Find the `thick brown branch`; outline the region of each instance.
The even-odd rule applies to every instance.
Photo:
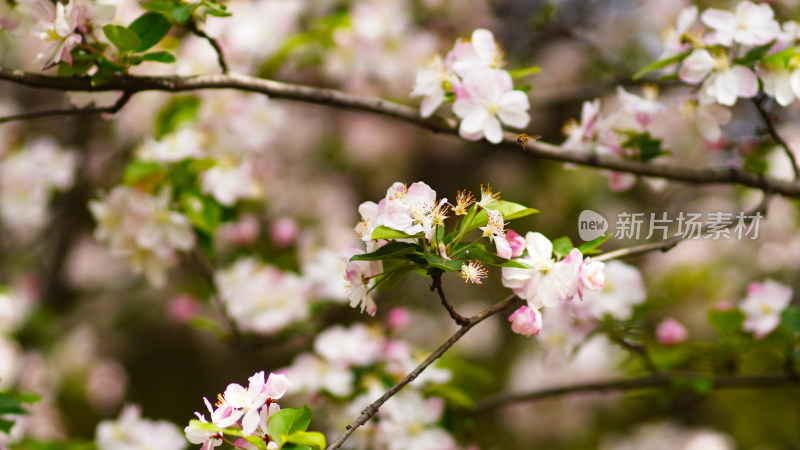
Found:
[[[435,132],[458,135],[458,126],[454,120],[440,117],[421,118],[417,109],[378,98],[364,97],[345,93],[337,90],[285,83],[236,74],[183,77],[153,77],[119,76],[102,85],[93,86],[88,78],[61,78],[0,68],[0,79],[31,87],[67,91],[124,91],[132,93],[144,91],[159,91],[176,92],[211,89],[234,89],[265,94],[274,97],[373,113],[401,120]],[[575,151],[569,151],[548,143],[537,141],[528,143],[524,150],[533,157],[617,171],[693,184],[737,184],[790,197],[800,197],[800,183],[777,180],[747,172],[739,168],[699,169],[650,164]],[[508,137],[498,145],[504,148],[520,150],[514,137]]]
[[[487,318],[502,311],[517,302],[519,298],[515,296],[510,296],[499,303],[469,318],[466,324],[462,325],[450,338],[432,353],[419,365],[395,385],[367,407],[363,411],[359,417],[355,419],[337,439],[328,446],[327,450],[338,449],[349,437],[357,428],[363,425],[375,415],[383,404],[408,384],[418,377],[421,372],[441,356],[465,334],[473,327]]]
[[[792,387],[800,387],[800,378],[790,375],[729,376],[715,376],[706,374],[686,373],[659,373],[642,377],[571,385],[537,390],[525,393],[510,395],[502,395],[490,398],[479,403],[474,410],[476,414],[483,414],[496,409],[516,403],[529,402],[576,393],[586,392],[599,393],[620,392],[648,388],[667,388],[677,381],[682,380],[711,380],[711,389],[724,389],[743,388],[766,389]]]
[[[118,100],[113,105],[102,107],[71,108],[47,110],[0,117],[0,124],[13,121],[26,120],[30,120],[49,117],[83,115],[90,115],[106,113],[113,114],[117,113],[128,101],[132,97],[132,93],[124,92]]]

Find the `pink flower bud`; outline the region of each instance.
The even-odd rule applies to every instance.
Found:
[[[590,262],[590,258],[586,258],[581,268],[580,275],[580,281],[583,287],[593,290],[601,290],[604,286],[604,263],[596,261],[594,262]]]
[[[512,331],[518,334],[526,336],[536,336],[541,332],[542,326],[542,317],[539,311],[528,306],[522,306],[509,317],[509,321],[512,322],[511,327]]]
[[[280,248],[285,248],[291,245],[296,238],[299,232],[299,227],[297,223],[294,219],[287,217],[283,217],[273,222],[270,228],[270,236],[273,243]]]
[[[525,239],[513,230],[508,228],[506,231],[506,237],[511,248],[512,253],[511,257],[514,258],[521,256],[525,249],[526,243]]]
[[[178,323],[186,323],[196,315],[200,308],[198,300],[189,294],[183,293],[172,298],[168,305],[168,317]]]
[[[406,328],[409,322],[409,313],[407,309],[403,307],[396,307],[389,311],[387,320],[389,329],[395,332],[401,331]]]
[[[688,330],[679,322],[672,318],[667,318],[658,325],[656,331],[656,338],[659,343],[666,346],[671,346],[686,341],[689,336]]]

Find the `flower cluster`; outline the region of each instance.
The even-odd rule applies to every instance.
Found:
[[[44,224],[48,217],[47,207],[53,191],[65,191],[72,187],[77,160],[76,156],[73,152],[62,149],[54,140],[47,138],[38,138],[18,151],[11,152],[3,156],[0,150],[0,218],[7,227],[16,234],[29,237]]]
[[[527,300],[529,307],[523,307],[511,316],[512,330],[525,335],[537,335],[541,329],[541,316],[538,310],[544,307],[554,307],[562,303],[569,302],[576,298],[582,299],[585,290],[601,290],[604,285],[603,262],[592,262],[588,257],[584,259],[579,249],[573,247],[560,261],[553,258],[553,243],[540,233],[530,232],[525,236],[525,252],[516,260],[525,264],[531,268],[503,267],[502,272],[502,283],[521,298]]]
[[[418,73],[411,96],[422,96],[421,113],[422,117],[429,117],[446,101],[450,98],[454,99],[453,111],[461,120],[458,133],[466,139],[477,140],[485,138],[496,145],[503,139],[502,125],[518,128],[525,128],[531,119],[527,111],[531,107],[527,96],[523,91],[514,90],[512,76],[506,71],[502,69],[505,65],[504,54],[491,32],[485,29],[478,29],[473,32],[470,40],[458,39],[453,48],[444,59],[437,55],[429,66]]]
[[[347,328],[340,325],[335,325],[321,332],[314,341],[312,352],[299,355],[285,372],[293,381],[290,392],[304,394],[313,402],[320,402],[324,397],[332,404],[348,402],[347,412],[332,415],[330,422],[332,432],[341,429],[337,421],[349,419],[351,411],[360,410],[379,397],[387,387],[379,380],[399,380],[419,364],[421,358],[413,354],[409,343],[401,339],[387,337],[384,330],[357,323]],[[366,425],[374,432],[352,436],[365,448],[403,449],[407,448],[436,449],[454,448],[455,441],[446,431],[437,425],[442,417],[444,404],[441,398],[423,396],[424,389],[450,381],[452,373],[433,364],[399,394],[393,397],[379,410],[377,422]],[[394,310],[389,317],[404,313],[400,310]]]
[[[436,271],[458,271],[466,283],[481,284],[488,273],[482,264],[500,266],[507,264],[517,267],[528,267],[508,260],[521,254],[524,244],[516,233],[505,228],[505,220],[526,216],[538,211],[507,201],[501,201],[498,193],[492,191],[491,186],[481,187],[481,200],[476,202],[470,191],[458,192],[455,205],[449,203],[446,198],[437,200],[436,192],[423,182],[416,182],[410,186],[397,182],[388,189],[385,197],[377,203],[368,201],[358,206],[361,218],[354,230],[366,245],[366,251],[355,247],[348,248],[342,254],[348,258],[345,278],[352,305],[372,315],[377,309],[370,292],[382,280],[392,277],[403,277],[414,265],[432,274]],[[496,246],[496,255],[488,253],[484,245],[477,241],[485,236]],[[474,230],[481,230],[483,234],[470,244],[461,242]],[[452,233],[445,234],[446,222],[451,212],[455,218],[455,227]]]
[[[187,445],[177,426],[167,421],[153,421],[141,417],[141,408],[135,405],[128,405],[123,410],[116,421],[103,421],[98,424],[95,437],[98,450],[118,450],[156,448],[166,450],[184,450]]]
[[[125,186],[119,186],[112,189],[105,197],[89,202],[89,208],[98,224],[95,230],[95,238],[108,244],[113,254],[127,258],[135,272],[139,273],[143,272],[151,283],[156,286],[164,286],[167,269],[176,262],[176,251],[189,251],[194,247],[195,237],[190,222],[183,214],[171,209],[172,196],[170,187],[164,187],[155,197],[142,190]]]
[[[276,332],[290,324],[307,318],[309,314],[310,286],[304,279],[295,274],[283,271],[275,267],[260,263],[253,259],[247,258],[238,261],[229,268],[218,272],[215,277],[221,300],[228,315],[235,321],[241,330],[267,334]]]
[[[209,450],[223,444],[223,430],[235,426],[241,429],[241,437],[256,436],[268,443],[267,449],[277,449],[276,437],[269,437],[269,418],[280,410],[280,406],[276,401],[282,398],[291,384],[288,378],[281,374],[270,373],[269,377],[265,379],[265,373],[261,371],[250,377],[248,388],[235,383],[229,384],[224,393],[218,395],[218,401],[213,408],[207,397],[203,399],[211,417],[211,421],[219,430],[202,425],[209,423],[203,414],[196,412],[197,421],[192,420],[185,430],[186,438],[194,444],[203,444],[202,450]],[[244,437],[234,443],[238,447],[251,448]]]

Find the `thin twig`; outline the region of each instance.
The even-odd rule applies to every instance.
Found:
[[[113,105],[102,107],[72,108],[57,109],[25,113],[2,117],[0,117],[0,123],[22,120],[30,120],[49,117],[80,115],[89,115],[105,113],[115,114],[128,102],[132,95],[130,92],[124,92]]]
[[[224,54],[223,50],[219,42],[215,38],[211,37],[203,30],[198,27],[196,23],[192,21],[188,21],[185,26],[189,31],[197,36],[206,40],[213,48],[217,55],[218,63],[221,69],[222,74],[227,74],[229,69]]]
[[[469,319],[463,316],[456,311],[452,304],[450,304],[446,298],[441,282],[442,278],[442,272],[438,272],[430,276],[432,277],[432,283],[430,287],[431,291],[436,290],[440,298],[443,305],[451,317],[459,326],[465,326],[469,321]]]
[[[752,99],[752,101],[765,124],[768,132],[772,139],[783,149],[791,164],[795,180],[800,180],[800,168],[799,168],[795,157],[787,142],[779,134],[769,114],[764,107],[763,103],[767,97],[762,95],[758,98]]]
[[[455,120],[440,117],[422,118],[417,109],[378,98],[363,97],[345,93],[341,91],[280,82],[236,74],[181,77],[155,77],[119,76],[102,85],[93,86],[88,78],[61,78],[0,68],[0,79],[31,87],[69,91],[106,91],[119,90],[131,92],[152,91],[179,92],[210,89],[229,89],[266,94],[273,97],[373,113],[404,121],[434,132],[458,136],[458,126]],[[736,184],[791,197],[800,197],[800,183],[783,181],[751,173],[735,167],[698,169],[651,164],[566,149],[540,141],[528,143],[524,151],[533,157],[622,172],[694,184]],[[520,148],[514,137],[507,137],[497,146],[518,152]]]
[[[714,376],[709,374],[689,373],[659,373],[641,377],[571,385],[537,390],[525,393],[508,395],[501,395],[490,398],[478,403],[474,410],[475,414],[481,414],[516,403],[529,402],[576,393],[589,392],[605,393],[610,392],[623,392],[638,389],[671,387],[677,380],[711,380],[711,390],[742,388],[769,389],[793,386],[800,386],[800,378],[790,374],[786,375],[728,376]]]
[[[659,242],[628,247],[604,253],[596,257],[591,258],[595,261],[604,261],[626,257],[633,256],[658,250],[665,252],[670,250],[680,243],[687,239],[691,234],[684,233],[684,234],[673,236],[672,238]],[[767,206],[770,196],[767,191],[758,206],[752,210],[742,215],[749,218],[746,223],[752,222],[754,220],[766,217]],[[701,228],[697,235],[701,235],[707,232],[710,227],[706,226]],[[720,230],[740,225],[732,222],[724,227],[720,228]]]
[[[493,306],[469,318],[466,324],[462,325],[450,338],[432,353],[419,365],[380,397],[363,410],[360,416],[348,425],[345,430],[326,450],[334,450],[339,448],[357,428],[363,425],[375,415],[383,404],[408,384],[418,377],[420,373],[443,354],[473,327],[487,318],[502,311],[515,303],[520,299],[513,295]]]

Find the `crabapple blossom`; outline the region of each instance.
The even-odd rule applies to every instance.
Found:
[[[190,443],[197,444],[202,444],[201,450],[211,450],[223,443],[221,432],[210,431],[202,428],[194,423],[190,423],[184,430],[185,436]],[[214,410],[207,398],[203,398],[204,402],[209,412],[213,418]],[[199,412],[194,412],[201,424],[208,423],[204,415]]]
[[[665,105],[657,101],[658,89],[654,86],[647,85],[643,87],[643,97],[628,92],[621,86],[617,86],[617,96],[624,110],[634,114],[638,123],[645,129],[650,124],[654,116],[666,109]]]
[[[779,25],[774,19],[774,10],[766,3],[755,4],[749,1],[743,1],[738,4],[733,12],[710,8],[703,12],[700,20],[712,30],[706,34],[705,40],[707,44],[712,45],[718,44],[726,46],[731,46],[735,43],[751,46],[767,44],[778,37],[781,30]]]
[[[521,298],[527,300],[530,307],[536,309],[555,306],[559,303],[572,300],[578,293],[579,278],[583,257],[578,249],[572,249],[564,259],[557,261],[553,258],[553,245],[546,237],[539,233],[528,232],[525,238],[527,255],[515,260],[533,267],[529,269],[502,267],[502,283]]]
[[[513,332],[524,336],[536,336],[541,332],[542,326],[542,317],[539,310],[531,308],[528,306],[522,306],[513,313],[508,319],[511,323],[511,328]]]
[[[578,295],[582,300],[584,289],[587,289],[597,291],[603,289],[605,282],[605,275],[604,270],[605,266],[604,262],[594,261],[587,257],[581,265],[580,269],[578,289]]]
[[[502,141],[503,136],[501,123],[516,128],[523,128],[528,125],[530,118],[528,111],[530,107],[528,97],[524,92],[513,90],[513,83],[509,73],[501,70],[488,68],[468,72],[464,77],[462,85],[456,90],[456,100],[453,106],[454,113],[462,119],[459,129],[459,134],[466,139],[478,140],[484,137],[490,142],[496,144]]]
[[[284,370],[293,381],[290,392],[325,392],[338,397],[346,397],[352,394],[355,377],[353,373],[349,368],[329,362],[313,354],[305,353],[297,357],[290,366]]]
[[[659,323],[656,329],[656,338],[659,343],[666,346],[676,345],[687,340],[689,336],[689,333],[685,326],[673,318],[668,318]]]
[[[290,383],[283,375],[271,373],[269,379],[265,382],[265,373],[261,371],[248,378],[249,384],[247,388],[235,383],[229,384],[222,397],[234,410],[231,417],[236,423],[241,417],[242,425],[242,432],[245,436],[255,434],[260,422],[260,416],[259,409],[266,404],[268,400],[276,400],[283,396]]]
[[[447,57],[448,61],[452,61],[451,64],[454,71],[462,78],[474,71],[489,68],[494,69],[500,69],[505,65],[504,56],[502,50],[495,40],[493,35],[489,30],[483,29],[477,29],[473,31],[470,41],[458,40]]]
[[[643,280],[639,271],[636,267],[614,260],[606,263],[603,271],[604,277],[604,283],[601,290],[591,290],[583,292],[582,303],[572,304],[578,311],[578,315],[587,315],[598,319],[608,314],[617,319],[622,320],[630,318],[634,306],[644,301],[646,297]]]
[[[679,73],[680,80],[690,84],[697,84],[702,82],[700,93],[700,101],[703,105],[715,101],[721,105],[730,106],[736,103],[737,98],[752,98],[758,93],[758,79],[750,68],[732,63],[728,55],[724,54],[713,56],[707,49],[696,49],[683,61],[683,65]]]
[[[739,308],[745,315],[743,330],[753,332],[757,339],[762,338],[771,332],[779,325],[781,318],[781,313],[789,304],[793,295],[792,288],[767,278],[764,282],[752,282],[747,289],[747,297],[740,303]]]
[[[678,16],[676,26],[666,30],[663,37],[662,41],[664,49],[658,60],[666,59],[683,53],[691,48],[690,44],[684,42],[684,36],[689,32],[691,28],[697,21],[699,15],[697,6],[691,5],[681,10]]]
[[[603,118],[600,114],[600,99],[596,99],[592,101],[585,101],[582,105],[580,123],[572,119],[565,124],[563,131],[567,138],[560,146],[566,150],[581,151],[588,151],[594,148],[603,153],[609,153],[612,151],[602,144],[602,138],[610,131],[608,127],[610,120]]]
[[[390,450],[404,450],[408,449],[429,450],[447,450],[456,448],[456,443],[448,433],[435,425],[443,413],[444,403],[441,398],[431,398],[425,399],[418,391],[406,389],[395,395],[386,402],[379,412],[381,418],[376,431],[377,438]]]
[[[452,73],[444,63],[440,56],[437,55],[428,67],[420,71],[417,76],[411,95],[412,97],[421,96],[423,97],[420,108],[420,113],[422,117],[430,117],[446,99],[446,92],[452,89],[453,85],[456,81]]]
[[[522,255],[525,249],[526,243],[525,239],[513,230],[511,229],[506,229],[506,237],[509,243],[511,250],[511,258],[516,258]]]
[[[327,329],[318,335],[314,342],[314,349],[316,353],[332,364],[337,364],[345,367],[356,366],[365,366],[375,363],[380,359],[382,350],[384,344],[383,339],[365,325],[357,322],[347,329],[340,325],[335,325]]]
[[[483,237],[489,237],[490,241],[494,242],[496,246],[498,256],[508,259],[512,257],[512,251],[504,230],[503,215],[498,211],[490,209],[486,209],[488,222],[486,227],[479,227],[483,232]]]
[[[721,105],[715,103],[705,104],[701,104],[695,99],[689,99],[684,104],[681,110],[682,115],[693,122],[701,137],[706,141],[711,143],[715,143],[719,141],[722,135],[721,127],[729,122],[732,116],[731,110]]]
[[[350,246],[342,251],[342,257],[346,260],[345,277],[345,283],[344,285],[350,299],[350,306],[355,308],[360,306],[362,312],[366,311],[370,315],[374,315],[377,309],[371,290],[375,284],[374,277],[382,273],[383,269],[382,265],[382,261],[350,261],[351,257],[357,254],[364,254],[365,252],[359,249],[354,246]]]
[[[760,63],[757,65],[756,70],[762,82],[764,92],[768,95],[774,98],[777,103],[782,106],[787,106],[800,97],[800,62],[797,57],[793,57],[786,68],[776,64]]]

